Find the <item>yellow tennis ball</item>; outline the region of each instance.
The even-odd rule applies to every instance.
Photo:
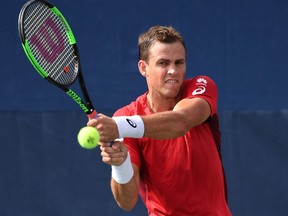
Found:
[[[98,146],[98,143],[100,139],[100,135],[97,129],[93,127],[89,126],[88,126],[81,128],[77,136],[79,144],[84,148],[87,149],[92,149]]]

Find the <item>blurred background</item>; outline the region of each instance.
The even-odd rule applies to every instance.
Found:
[[[69,0],[52,1],[65,16],[72,28],[78,43],[86,83],[95,106],[99,112],[110,115],[120,107],[125,105],[146,91],[146,83],[137,70],[137,36],[153,25],[171,25],[182,33],[187,45],[187,78],[204,74],[214,78],[219,89],[219,104],[220,125],[222,132],[222,153],[228,183],[230,208],[234,216],[278,216],[287,215],[288,205],[288,189],[287,185],[288,169],[288,79],[287,68],[288,32],[288,2],[284,0],[153,0],[83,0],[78,2]],[[123,211],[116,205],[110,190],[110,167],[102,163],[99,149],[85,150],[78,145],[76,137],[80,128],[86,125],[87,118],[76,104],[60,90],[41,78],[30,64],[22,49],[17,29],[18,14],[25,0],[11,0],[2,2],[0,17],[1,56],[0,119],[0,216],[56,216],[129,215],[146,216],[147,212],[140,199],[135,209],[128,213]]]

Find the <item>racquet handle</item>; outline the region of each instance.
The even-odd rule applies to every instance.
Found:
[[[98,118],[98,114],[97,114],[96,110],[93,110],[93,112],[89,114],[87,114],[88,118],[89,119]]]

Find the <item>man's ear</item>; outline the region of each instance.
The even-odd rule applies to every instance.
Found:
[[[143,77],[147,77],[148,75],[148,67],[149,67],[145,61],[143,60],[139,60],[138,64],[138,68],[140,72]]]

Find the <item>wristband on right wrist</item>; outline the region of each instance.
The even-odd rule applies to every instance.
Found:
[[[134,174],[133,166],[132,165],[129,152],[128,152],[127,156],[124,162],[119,166],[115,166],[113,165],[111,166],[112,170],[111,174],[113,179],[118,183],[121,184],[125,184],[129,182],[132,178]]]

